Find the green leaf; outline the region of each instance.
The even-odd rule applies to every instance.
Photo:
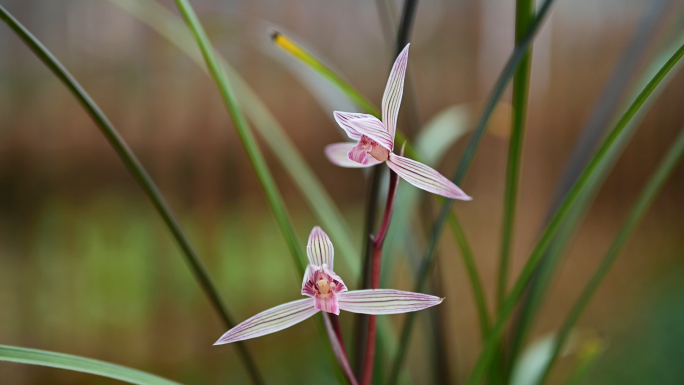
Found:
[[[610,132],[566,196],[540,238],[532,253],[528,259],[510,293],[505,300],[491,334],[480,356],[468,383],[473,384],[480,383],[494,356],[507,321],[523,293],[528,281],[561,224],[595,172],[611,148],[621,135],[627,125],[658,85],[684,54],[684,45],[682,45],[665,64],[652,79],[630,106]]]
[[[512,126],[509,144],[504,198],[500,256],[498,280],[496,295],[497,306],[500,307],[506,294],[510,258],[512,253],[513,233],[515,218],[515,213],[522,156],[522,150],[526,117],[532,53],[531,47],[522,60],[513,78],[512,101]],[[515,35],[516,47],[523,42],[529,26],[535,19],[535,0],[516,0],[516,18]]]
[[[294,261],[302,275],[308,261],[300,245],[281,196],[263,156],[249,127],[232,89],[223,66],[219,63],[213,47],[205,31],[192,7],[187,0],[174,0],[176,5],[198,45],[204,58],[209,71],[217,86],[222,99],[255,172],[267,199],[268,203],[289,248]]]
[[[310,208],[333,241],[335,248],[350,271],[353,280],[360,275],[358,250],[352,241],[347,223],[338,209],[310,167],[280,124],[256,93],[225,59],[219,56],[218,58],[235,90],[237,101],[247,117],[254,125],[255,129],[283,166],[305,198]],[[157,32],[189,57],[202,69],[206,70],[204,59],[181,19],[167,8],[153,0],[108,0],[112,3],[138,19]]]
[[[595,292],[613,265],[615,261],[655,199],[674,169],[681,159],[684,152],[684,128],[679,135],[642,191],[615,239],[602,261],[599,267],[585,288],[561,327],[558,340],[555,344],[553,354],[540,384],[548,377],[553,365],[570,334],[570,332],[586,307]],[[680,50],[684,53],[684,44]]]
[[[682,64],[678,63],[663,80],[662,85],[654,90],[652,94],[626,126],[624,132],[617,140],[597,169],[593,177],[587,182],[587,186],[582,193],[559,229],[545,256],[545,262],[539,266],[536,282],[531,285],[530,294],[527,306],[523,308],[517,330],[519,335],[515,335],[515,342],[520,343],[524,340],[531,326],[538,308],[547,292],[556,265],[582,221],[608,175],[652,106],[669,83],[682,68]],[[653,59],[637,82],[628,100],[633,100],[637,97],[639,90],[643,89],[650,80],[666,62],[671,55],[684,43],[684,34],[680,34],[677,39]]]
[[[40,41],[35,38],[32,34],[0,5],[0,18],[6,23],[69,90],[91,117],[129,171],[151,201],[162,218],[178,245],[195,278],[227,327],[232,327],[234,323],[222,298],[203,264],[186,235],[178,219],[149,175],[118,132],[102,111],[77,81]],[[260,375],[253,360],[242,343],[238,343],[236,347],[241,358],[245,364],[253,382],[257,384],[262,382]]]
[[[0,345],[0,361],[4,361],[27,364],[44,366],[69,370],[80,372],[93,374],[139,385],[179,385],[179,383],[165,379],[161,377],[141,371],[110,363],[93,359],[66,354],[4,345]]]

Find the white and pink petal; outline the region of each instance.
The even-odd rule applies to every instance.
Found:
[[[393,139],[395,135],[398,114],[402,98],[404,85],[405,74],[407,66],[409,49],[409,44],[407,44],[395,61],[392,69],[383,95],[382,104],[382,122]]]
[[[357,146],[357,143],[347,142],[349,143],[337,143],[326,146],[324,151],[326,156],[330,162],[338,166],[349,168],[360,168],[369,167],[380,163],[382,163],[366,153],[367,160],[364,164],[351,159],[348,154]]]
[[[348,124],[350,120],[368,118],[374,118],[373,116],[368,114],[348,112],[334,111],[333,114],[335,119],[341,128],[344,129],[347,134],[350,138],[354,140],[358,140],[361,138],[362,134],[358,132],[355,128]]]
[[[459,187],[435,170],[419,162],[391,153],[386,164],[401,177],[408,182],[421,189],[452,199],[466,200],[468,201],[473,199],[463,192]]]
[[[326,312],[334,314],[339,315],[340,308],[339,308],[337,295],[332,292],[328,293],[330,294],[324,296],[318,295],[314,297],[314,305],[316,309]]]
[[[310,263],[317,266],[327,265],[331,269],[333,269],[334,263],[334,247],[329,237],[319,226],[315,226],[310,233],[307,245],[307,254]]]
[[[385,127],[381,121],[374,117],[357,119],[348,121],[348,124],[352,127],[359,133],[373,140],[390,151],[393,149],[394,141],[394,137],[388,133]]]
[[[366,290],[357,290],[340,293],[337,298],[339,309],[355,313],[368,314],[375,315],[403,313],[417,311],[434,306],[442,302],[443,298],[425,294],[410,292],[388,289],[370,289]]]
[[[314,307],[314,300],[310,298],[304,299],[283,304],[270,309],[256,315],[243,322],[226,332],[214,345],[220,345],[258,337],[276,332],[292,326],[305,320],[320,311]]]

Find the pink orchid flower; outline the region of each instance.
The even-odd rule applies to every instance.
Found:
[[[404,81],[408,57],[409,45],[407,45],[399,55],[394,64],[382,100],[382,121],[371,115],[360,113],[343,112],[335,111],[334,116],[336,121],[346,132],[351,139],[358,141],[357,143],[340,143],[328,145],[325,149],[325,154],[331,162],[339,166],[352,168],[369,167],[384,162],[395,172],[406,181],[419,188],[451,199],[472,200],[462,190],[448,179],[433,169],[419,162],[394,154],[393,150],[397,119],[402,98]]]
[[[332,243],[327,235],[320,227],[316,226],[310,234],[307,247],[308,258],[310,263],[307,267],[303,281],[301,293],[309,298],[286,303],[267,310],[248,319],[226,332],[214,345],[224,344],[257,337],[276,332],[292,326],[309,318],[320,311],[337,314],[343,309],[350,312],[376,315],[387,314],[396,314],[421,310],[441,303],[443,299],[435,296],[417,293],[386,289],[348,291],[342,279],[333,271],[334,251]]]

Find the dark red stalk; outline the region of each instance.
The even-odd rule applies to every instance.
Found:
[[[388,193],[384,216],[379,230],[376,236],[371,236],[371,241],[373,245],[372,253],[371,276],[371,289],[378,289],[380,282],[380,272],[382,256],[382,247],[389,228],[393,212],[399,178],[395,172],[390,169],[390,177]],[[376,348],[377,320],[377,316],[370,315],[368,321],[368,327],[364,367],[362,381],[362,385],[370,385],[372,382]]]

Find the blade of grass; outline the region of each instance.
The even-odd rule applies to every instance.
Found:
[[[495,325],[491,330],[490,336],[478,360],[468,383],[473,384],[479,384],[495,353],[506,323],[528,282],[530,277],[559,227],[587,184],[610,149],[615,143],[629,122],[653,91],[684,54],[684,45],[682,45],[651,80],[622,116],[601,145],[566,196],[543,233],[521,272],[510,293],[505,300]]]
[[[522,149],[525,125],[531,63],[532,50],[531,47],[522,59],[513,78],[512,99],[512,127],[508,150],[507,170],[504,197],[503,219],[497,293],[497,306],[500,307],[505,296],[509,266],[512,251],[513,231],[522,154]],[[515,36],[516,46],[520,44],[526,33],[530,23],[535,19],[535,0],[516,0]]]
[[[681,159],[684,152],[684,128],[644,188],[629,214],[610,248],[604,257],[599,267],[585,288],[565,320],[555,343],[553,353],[539,384],[543,384],[547,381],[552,368],[558,357],[559,353],[566,341],[568,336],[597,289],[613,265],[615,261],[662,188],[670,175]]]
[[[457,171],[452,181],[456,184],[460,184],[467,173],[476,151],[483,136],[489,120],[504,92],[508,83],[527,52],[555,0],[546,0],[538,12],[536,17],[529,27],[525,36],[509,58],[497,81],[484,109],[468,145],[461,157]],[[448,216],[450,212],[453,201],[449,200],[444,203],[431,232],[431,236],[415,287],[417,292],[422,291],[431,273],[434,262],[434,252]],[[415,313],[408,313],[401,333],[399,349],[395,357],[389,383],[391,385],[395,384],[398,378],[398,372],[402,366],[415,317]]]
[[[231,328],[235,325],[224,302],[204,265],[192,246],[177,218],[161,193],[140,162],[115,128],[97,105],[77,81],[40,41],[35,38],[32,34],[0,5],[0,17],[22,40],[48,68],[70,91],[91,117],[131,174],[141,187],[153,204],[176,241],[188,266],[227,328]],[[240,342],[236,347],[253,383],[260,385],[263,381],[254,361],[244,345]]]
[[[303,275],[307,260],[299,244],[288,214],[276,185],[260,150],[234,95],[233,91],[223,68],[219,63],[213,48],[207,35],[192,7],[187,0],[173,0],[195,39],[204,57],[207,66],[218,88],[223,101],[258,178],[273,214],[287,243],[295,264]]]
[[[510,361],[514,362],[533,324],[535,315],[542,302],[556,265],[585,215],[608,174],[621,154],[637,128],[664,87],[660,86],[654,93],[625,128],[625,133],[611,149],[603,162],[599,166],[595,175],[588,183],[587,187],[578,199],[572,210],[559,230],[532,278],[527,292],[513,322],[513,328],[511,332],[512,340],[510,348]],[[642,89],[670,56],[684,41],[684,34],[680,34],[674,42],[653,59],[641,77],[636,83],[636,90]],[[667,83],[682,68],[681,62],[662,82]],[[570,165],[564,178],[568,179],[577,177]],[[634,99],[639,91],[634,91],[629,100]],[[580,142],[577,147],[587,145]],[[575,167],[582,167],[578,163]],[[594,126],[588,124],[587,128]]]
[[[532,51],[531,46],[513,75],[512,96],[511,136],[509,141],[504,193],[498,278],[496,293],[497,312],[501,306],[506,295],[509,268],[513,245],[516,208],[522,158],[523,142],[526,121]],[[515,27],[515,43],[517,47],[526,34],[530,23],[535,19],[535,0],[516,0]],[[496,369],[492,375],[493,383],[505,383],[510,369],[505,356],[505,345],[502,344]]]
[[[114,379],[133,384],[144,385],[180,385],[179,383],[162,378],[158,376],[134,369],[98,360],[66,354],[34,349],[4,345],[0,345],[0,361],[4,361],[57,368],[86,373]]]
[[[483,342],[487,340],[490,324],[484,291],[480,277],[471,248],[468,243],[463,230],[455,214],[451,212],[447,219],[453,235],[456,240],[460,250],[473,293],[477,310],[481,333]]]
[[[336,250],[350,269],[350,274],[354,280],[360,275],[358,252],[352,240],[348,226],[341,213],[312,170],[278,121],[257,94],[228,62],[220,54],[218,58],[235,90],[239,105],[243,108],[246,116],[254,125],[256,131],[279,160],[307,201],[310,208],[332,239]],[[113,4],[135,17],[154,30],[188,56],[199,66],[206,71],[205,63],[201,53],[184,24],[181,18],[164,6],[153,0],[108,0]]]
[[[194,10],[187,0],[173,0],[195,39],[204,57],[208,68],[218,88],[225,105],[262,186],[274,216],[289,246],[295,265],[299,268],[300,278],[304,273],[307,259],[301,249],[292,225],[281,197],[268,168],[245,119],[234,95],[223,68],[220,64],[211,43]],[[316,317],[320,333],[327,333],[320,317]],[[329,351],[328,358],[334,360],[334,356]]]

